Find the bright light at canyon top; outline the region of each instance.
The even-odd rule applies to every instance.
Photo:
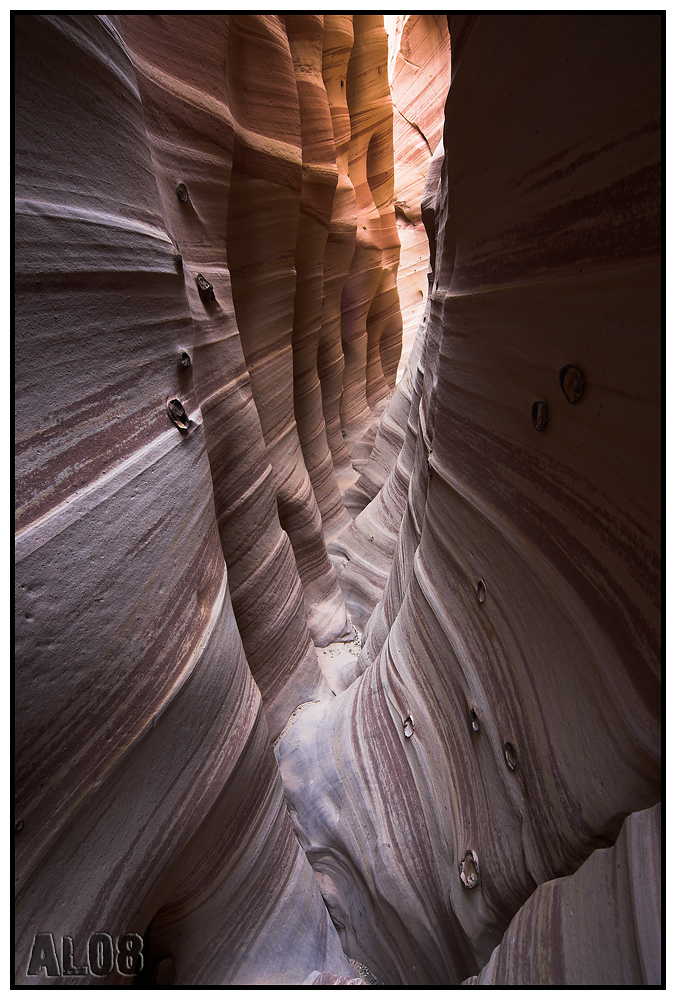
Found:
[[[396,57],[397,49],[396,43],[397,39],[397,28],[399,23],[409,15],[403,14],[383,14],[384,25],[388,38],[388,78],[391,86],[393,75],[394,65]]]
[[[423,314],[428,289],[429,247],[422,219],[421,203],[433,154],[442,155],[441,143],[443,128],[444,106],[450,82],[450,42],[445,14],[384,14],[383,19],[388,38],[388,76],[393,107],[394,201],[401,248],[397,281],[402,317],[402,352],[397,375],[398,382],[403,376]]]

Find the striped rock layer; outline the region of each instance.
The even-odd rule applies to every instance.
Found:
[[[541,884],[512,920],[503,939],[480,974],[467,980],[463,985],[489,985],[502,984],[542,986],[571,985],[619,986],[634,984],[661,985],[661,834],[661,810],[659,804],[650,809],[631,814],[625,821],[616,844],[611,848],[595,851],[573,875]]]
[[[543,15],[399,15],[390,97],[387,42],[381,14],[16,15],[16,982],[21,985],[362,985],[354,970],[384,985],[639,985],[659,982],[660,612],[659,406],[660,20],[657,15]],[[396,271],[409,209],[428,235],[431,272],[405,375],[394,389],[403,331]],[[96,977],[86,969],[86,941],[95,932],[143,935],[144,970]],[[27,974],[37,933],[74,941],[74,975]],[[363,632],[361,654],[340,672],[327,666],[338,642],[352,637],[347,612]],[[409,272],[402,286],[404,326],[413,282]]]
[[[340,296],[353,267],[358,210],[347,162],[357,161],[346,85],[355,38],[387,52],[379,19],[313,15],[151,16],[21,16],[16,17],[17,268],[16,521],[17,981],[33,985],[27,971],[35,933],[73,939],[78,980],[55,976],[39,983],[95,983],[80,952],[93,932],[142,934],[150,983],[300,985],[310,976],[354,980],[312,872],[290,824],[271,744],[299,703],[332,696],[314,646],[353,636],[326,542],[351,522],[338,487],[327,426],[337,416],[344,465],[351,464],[340,424],[344,364]],[[370,398],[382,405],[397,369],[396,325],[384,321],[369,334]],[[368,281],[395,308],[396,234],[379,225]],[[392,187],[392,155],[383,135],[389,96],[386,86],[356,105],[366,133],[382,130],[379,184]],[[357,438],[374,420],[369,402],[349,422]],[[113,972],[104,984],[131,982]],[[381,212],[394,211],[379,189]]]
[[[347,951],[389,985],[453,985],[478,975],[480,984],[652,984],[659,980],[659,828],[653,808],[660,798],[660,18],[653,15],[467,16],[449,17],[453,72],[445,113],[443,159],[434,158],[420,209],[430,237],[433,276],[412,386],[404,447],[380,492],[349,528],[358,559],[346,547],[347,600],[376,607],[367,619],[355,681],[334,700],[305,708],[277,750],[293,820]],[[584,939],[596,919],[595,939]]]

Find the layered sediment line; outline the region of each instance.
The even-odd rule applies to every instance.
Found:
[[[595,849],[613,844],[627,815],[653,806],[660,798],[659,673],[659,183],[659,24],[657,17],[479,17],[450,17],[453,76],[446,108],[445,149],[434,212],[434,278],[430,295],[415,456],[397,547],[383,602],[366,629],[361,675],[343,695],[302,715],[277,749],[295,823],[346,948],[389,984],[434,985],[457,983],[478,973],[536,887],[576,872]],[[513,983],[522,952],[491,966],[492,983]],[[643,982],[636,961],[628,961],[612,982]],[[534,902],[530,918],[533,934],[549,934]],[[579,980],[593,974],[587,949],[580,951]],[[599,51],[605,52],[603,82],[598,82]],[[629,57],[637,63],[630,79],[623,70]],[[628,917],[620,934],[636,934]],[[650,933],[660,936],[653,908]]]
[[[264,712],[278,733],[299,701],[331,694],[319,670],[305,612],[332,599],[330,637],[346,629],[336,582],[325,592],[319,578],[332,575],[312,492],[289,505],[292,514],[317,525],[318,556],[299,525],[306,568],[316,558],[321,570],[303,587],[296,555],[277,515],[289,469],[266,441],[233,301],[228,254],[233,173],[247,149],[290,170],[287,204],[300,202],[301,145],[250,130],[243,108],[229,104],[215,72],[232,53],[234,29],[230,18],[132,17],[18,16],[17,29],[17,917],[17,982],[36,984],[27,973],[34,935],[43,930],[84,944],[94,931],[143,934],[148,973],[157,984],[300,984],[313,973],[354,979],[308,863],[289,824]],[[279,20],[246,20],[240,34],[253,27],[254,64],[271,48],[283,65],[280,106],[297,92],[288,40]],[[293,316],[295,227],[288,278],[280,281],[289,317]],[[282,333],[293,405],[292,323]],[[298,440],[292,411],[277,417],[286,437]],[[79,955],[79,983],[99,984]],[[106,985],[129,985],[130,978],[111,973]],[[70,976],[44,979],[40,983],[72,984]]]
[[[655,15],[398,15],[390,64],[382,14],[18,15],[16,19],[16,984],[137,986],[464,985],[656,985],[659,981],[660,690],[660,18]],[[87,967],[86,942],[95,931],[142,936],[145,969],[99,977]],[[36,933],[76,942],[75,976],[28,968]],[[403,333],[410,356],[396,384]]]
[[[466,981],[463,985],[487,985],[502,984],[544,986],[571,985],[622,986],[630,983],[656,987],[661,984],[661,945],[658,930],[661,923],[661,808],[657,805],[650,809],[631,814],[625,821],[616,844],[611,848],[595,851],[573,875],[540,885],[511,922],[503,939],[480,974]]]

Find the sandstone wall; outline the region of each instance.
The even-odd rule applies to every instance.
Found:
[[[585,986],[625,986],[629,984],[661,985],[661,810],[659,804],[650,809],[631,814],[624,823],[616,844],[611,848],[595,851],[574,874],[539,886],[510,923],[503,939],[480,974],[462,985],[491,985],[504,984],[536,986]]]
[[[340,310],[323,324],[325,269],[336,309],[356,241],[356,209],[344,163],[354,147],[330,66],[337,47],[344,74],[354,39],[351,18],[334,17],[325,37],[322,16],[24,16],[16,18],[17,70],[17,773],[18,977],[24,982],[33,935],[43,929],[84,943],[94,929],[145,934],[149,974],[162,959],[177,983],[302,983],[309,975],[351,975],[310,868],[291,830],[271,745],[299,703],[331,695],[313,644],[352,636],[325,540],[350,521],[338,489],[323,419],[343,394]],[[392,376],[392,331],[379,329],[370,348],[371,364]],[[383,249],[371,264],[377,290],[395,279]],[[373,420],[369,404],[350,424],[363,434]],[[356,36],[385,37],[374,18]],[[328,361],[341,378],[321,384]],[[372,97],[379,110],[387,106],[387,87]],[[323,254],[332,235],[341,253]],[[381,375],[380,401],[390,391]]]
[[[401,15],[391,103],[382,15],[17,15],[16,20],[16,976],[19,985],[360,985],[347,955],[388,985],[653,984],[659,980],[660,616],[659,399],[660,295],[660,18],[655,15],[552,15]],[[81,966],[86,939],[96,930],[144,935],[143,978],[26,975],[35,933],[73,937]],[[405,374],[394,389],[401,344],[396,205],[429,240],[432,269]],[[330,669],[337,642],[353,636],[347,612],[364,632],[358,660]],[[448,38],[454,58],[440,145],[440,109]],[[410,295],[420,290],[408,273],[402,286],[405,336]],[[610,922],[614,934],[590,944],[592,930]]]
[[[450,17],[453,77],[446,106],[445,154],[436,191],[422,200],[435,262],[418,392],[411,398],[407,447],[415,450],[406,501],[386,590],[367,624],[357,680],[333,702],[307,708],[278,748],[282,773],[297,827],[346,948],[389,984],[449,985],[478,973],[502,940],[502,951],[479,982],[528,984],[536,947],[564,948],[561,966],[553,958],[541,981],[552,982],[563,967],[566,982],[652,983],[659,964],[644,951],[660,935],[658,905],[641,908],[650,932],[633,921],[630,895],[642,862],[617,851],[622,880],[596,913],[624,912],[611,955],[627,950],[625,964],[574,942],[590,918],[573,909],[561,931],[548,931],[549,896],[535,889],[577,871],[595,849],[613,844],[627,815],[653,806],[660,799],[660,165],[660,18],[651,15],[459,16]],[[390,552],[392,529],[376,511],[387,486],[348,530],[371,521],[370,545]],[[519,910],[522,947],[502,936]],[[650,854],[654,832],[637,820],[633,828]],[[372,595],[381,589],[370,560]],[[609,883],[599,870],[599,892]]]

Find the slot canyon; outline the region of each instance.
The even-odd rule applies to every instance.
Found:
[[[15,983],[22,986],[635,986],[661,984],[661,176],[661,14],[552,14],[23,14],[14,16],[15,270]]]

